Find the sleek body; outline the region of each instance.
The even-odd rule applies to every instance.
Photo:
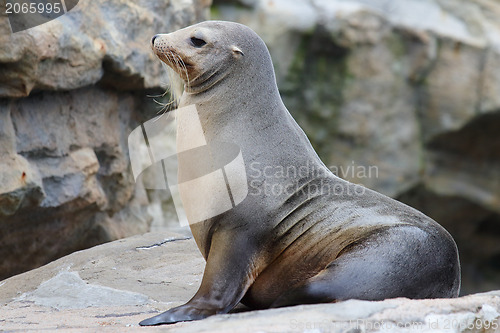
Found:
[[[423,298],[457,297],[460,284],[460,271],[457,248],[451,236],[437,223],[417,210],[381,194],[338,178],[326,169],[304,133],[283,104],[277,88],[272,62],[265,44],[253,31],[243,25],[227,22],[208,21],[168,34],[154,36],[153,45],[154,52],[178,73],[187,84],[179,106],[195,104],[207,142],[232,142],[240,147],[247,170],[249,194],[238,206],[224,213],[191,226],[196,243],[207,262],[200,288],[191,300],[185,304],[143,321],[140,325],[152,325],[200,319],[219,313],[226,313],[240,302],[257,309],[307,303],[332,302],[349,299],[379,300],[396,297]],[[278,167],[289,172],[269,173]]]

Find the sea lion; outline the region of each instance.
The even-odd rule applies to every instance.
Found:
[[[179,74],[186,87],[180,99],[180,106],[196,105],[207,142],[232,142],[240,147],[246,167],[249,194],[236,208],[190,226],[195,240],[206,261],[206,265],[201,285],[194,297],[185,304],[143,321],[139,325],[156,325],[201,319],[216,314],[227,313],[240,302],[250,307],[259,309],[311,303],[332,302],[350,299],[377,300],[396,297],[421,298],[457,297],[460,286],[460,270],[457,246],[449,233],[437,223],[419,211],[379,193],[348,182],[331,173],[317,155],[305,134],[292,117],[280,98],[270,55],[264,43],[256,33],[246,26],[231,22],[207,21],[167,34],[153,36],[152,47],[157,56]],[[282,172],[271,172],[279,167]]]

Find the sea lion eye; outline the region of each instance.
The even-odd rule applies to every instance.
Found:
[[[207,43],[202,39],[200,39],[195,37],[191,37],[191,43],[196,47],[201,47],[205,45]]]

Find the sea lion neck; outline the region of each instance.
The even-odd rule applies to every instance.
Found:
[[[222,125],[230,122],[235,124],[232,126],[245,126],[250,127],[257,125],[254,121],[261,118],[264,113],[270,122],[274,117],[277,125],[280,116],[287,111],[282,102],[274,77],[259,75],[261,72],[249,74],[240,72],[221,73],[213,75],[206,84],[197,86],[193,89],[186,89],[181,99],[180,107],[190,105],[196,105],[200,117],[207,126],[206,130],[216,130]]]
[[[205,93],[215,87],[220,83],[219,82],[225,79],[228,74],[228,71],[225,71],[223,66],[215,66],[208,71],[204,72],[193,78],[184,81],[186,93],[193,95]]]

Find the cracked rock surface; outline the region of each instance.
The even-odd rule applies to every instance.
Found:
[[[37,269],[10,278],[0,282],[0,330],[8,332],[23,332],[48,330],[75,331],[133,332],[139,331],[192,332],[437,332],[498,332],[500,323],[500,290],[454,299],[420,300],[397,299],[375,302],[353,300],[332,304],[307,305],[268,310],[250,311],[242,306],[234,313],[214,316],[201,321],[180,323],[166,326],[142,328],[137,325],[140,320],[183,303],[190,299],[200,285],[204,262],[193,239],[179,234],[167,234],[149,233],[101,245],[69,255]]]

